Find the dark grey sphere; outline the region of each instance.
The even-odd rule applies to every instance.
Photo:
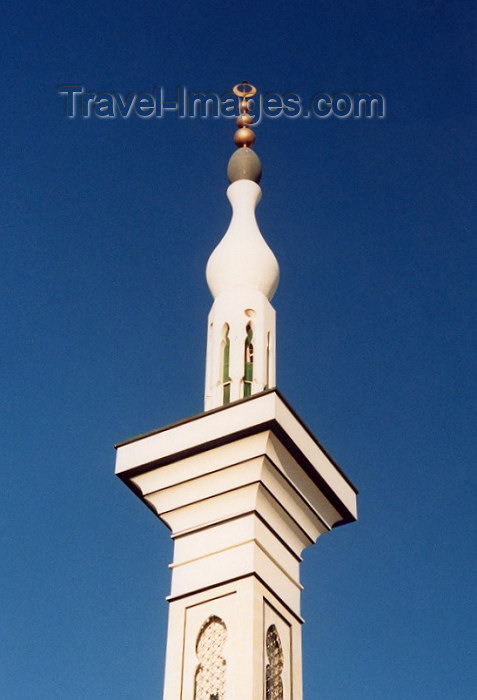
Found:
[[[227,175],[230,183],[243,179],[251,180],[259,184],[262,172],[260,160],[254,151],[251,148],[243,147],[236,150],[231,157],[228,164]]]

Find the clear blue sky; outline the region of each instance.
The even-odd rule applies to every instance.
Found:
[[[385,119],[264,119],[257,129],[257,149],[264,171],[258,223],[281,264],[281,283],[274,299],[278,328],[278,387],[360,489],[359,522],[326,535],[304,555],[304,687],[306,700],[470,700],[476,693],[476,388],[476,216],[473,207],[476,152],[475,47],[476,7],[474,2],[345,0],[307,3],[241,2],[64,1],[40,3],[11,3],[3,9],[1,223],[1,552],[0,699],[5,700],[140,700],[161,697],[171,546],[168,530],[114,476],[114,443],[202,411],[206,320],[211,301],[204,277],[206,259],[228,226],[226,163],[233,150],[233,123],[224,119],[181,120],[171,113],[160,119],[67,119],[57,85],[78,84],[93,92],[146,92],[161,84],[173,96],[176,86],[222,93],[245,77],[265,92],[296,92],[306,100],[317,92],[381,92],[387,100]]]

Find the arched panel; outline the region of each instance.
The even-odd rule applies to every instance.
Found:
[[[254,360],[253,331],[252,324],[249,322],[246,327],[246,333],[244,353],[244,397],[249,397],[252,393],[252,384],[254,376],[254,370],[253,366]]]
[[[222,350],[222,374],[221,378],[223,386],[223,404],[225,405],[230,403],[230,384],[231,380],[229,375],[230,367],[230,349],[229,326],[226,322],[223,329]]]
[[[196,647],[196,652],[199,663],[196,668],[195,679],[194,700],[225,700],[226,661],[222,654],[227,635],[226,625],[218,616],[211,616],[202,625],[197,638]]]
[[[279,635],[275,625],[271,625],[268,629],[266,635],[266,651],[268,662],[266,666],[266,700],[283,700],[283,682],[282,678],[283,664],[283,654],[282,647]]]

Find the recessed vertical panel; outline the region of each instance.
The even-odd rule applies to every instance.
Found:
[[[181,700],[210,700],[211,696],[218,700],[232,700],[235,696],[233,690],[235,684],[236,664],[234,657],[234,650],[237,645],[235,591],[218,597],[214,597],[186,606],[185,613],[185,621]]]
[[[292,623],[283,617],[268,601],[264,599],[263,634],[263,700],[293,700],[292,685],[292,667],[294,663],[292,641]],[[295,661],[301,663],[300,658]]]

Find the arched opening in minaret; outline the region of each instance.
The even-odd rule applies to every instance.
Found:
[[[225,405],[230,403],[231,379],[229,375],[230,361],[230,349],[229,326],[226,322],[223,329],[222,348],[222,370],[221,377],[223,388],[223,404]]]
[[[266,668],[266,692],[265,694],[266,700],[283,700],[283,683],[282,679],[283,663],[283,654],[282,647],[279,635],[275,625],[271,625],[268,629],[266,635],[266,651],[268,662]]]
[[[227,630],[223,621],[218,616],[211,616],[202,625],[197,638],[196,647],[196,652],[199,663],[195,671],[194,700],[225,700],[225,693],[226,660],[222,655],[227,635]]]
[[[254,353],[253,340],[253,331],[252,324],[248,323],[246,327],[245,349],[244,356],[244,398],[251,396],[252,392],[253,372]]]

